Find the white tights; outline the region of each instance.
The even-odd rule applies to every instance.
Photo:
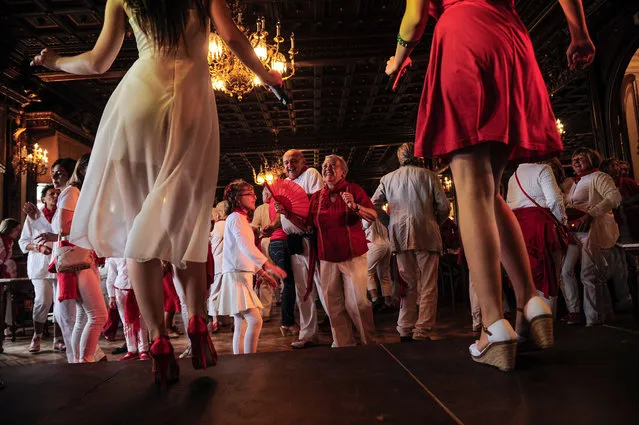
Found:
[[[245,354],[254,353],[257,351],[258,341],[262,326],[263,321],[258,308],[252,308],[234,315],[234,323],[233,350],[234,354]],[[247,327],[244,333],[243,324],[244,319],[247,323]]]

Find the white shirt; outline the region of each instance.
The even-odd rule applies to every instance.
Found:
[[[387,229],[384,225],[379,219],[372,222],[362,219],[362,223],[368,243],[371,244],[390,245],[388,233]]]
[[[246,216],[237,212],[233,212],[226,219],[224,234],[223,259],[222,273],[238,272],[241,271],[254,273],[261,268],[267,259],[257,247],[255,244],[254,234]]]
[[[291,181],[300,185],[309,196],[316,192],[322,188],[322,177],[319,171],[314,168],[309,167],[295,179],[286,178]],[[281,214],[281,223],[283,231],[287,234],[304,233],[304,231],[294,224],[288,219]]]
[[[371,199],[377,210],[382,211],[382,207],[387,201],[389,205],[390,221],[388,231],[393,252],[416,250],[435,252],[442,252],[443,246],[439,226],[448,217],[450,210],[450,204],[437,176],[432,172],[424,168],[410,165],[406,165],[382,177],[375,193]]]
[[[522,187],[528,195],[538,203],[543,208],[548,208],[552,213],[560,222],[565,224],[567,221],[564,202],[563,195],[556,181],[551,167],[546,164],[537,164],[525,163],[518,166],[516,174]],[[514,173],[508,182],[507,202],[510,208],[514,210],[520,208],[535,207],[535,204],[523,193],[518,184]]]
[[[218,220],[214,225],[214,227],[210,234],[210,247],[214,260],[214,265],[215,275],[221,274],[223,266],[223,250],[224,244],[225,220]]]
[[[27,217],[23,226],[20,238],[18,243],[23,253],[28,253],[27,262],[27,276],[32,279],[55,279],[57,275],[48,272],[48,266],[51,259],[51,255],[45,255],[37,251],[27,250],[27,245],[31,244],[35,244],[34,239],[40,234],[44,232],[51,232],[51,227],[42,213],[41,216],[48,226],[43,228],[45,229],[40,231],[39,226],[33,226],[39,219],[33,220]],[[47,243],[47,246],[52,247],[52,243]]]
[[[74,212],[77,204],[80,193],[80,191],[76,186],[69,185],[63,189],[58,198],[57,203],[57,208],[55,213],[52,219],[51,225],[53,233],[59,234],[61,231],[61,210],[64,209],[69,211]]]
[[[126,264],[126,259],[122,258],[109,258],[106,260],[107,276],[106,285],[108,294],[110,297],[114,297],[115,293],[114,289],[127,290],[132,289]]]

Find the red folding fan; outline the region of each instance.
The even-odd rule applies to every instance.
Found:
[[[289,180],[282,179],[278,179],[269,184],[265,183],[266,186],[271,193],[274,200],[282,204],[288,216],[292,215],[301,220],[306,220],[307,216],[308,216],[310,204],[308,196],[301,186]]]

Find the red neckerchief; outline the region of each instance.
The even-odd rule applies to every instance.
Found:
[[[51,223],[56,210],[49,210],[45,205],[43,209],[42,210],[43,214],[49,223]]]
[[[585,176],[593,173],[600,170],[597,168],[593,168],[589,170],[581,173],[579,173],[574,177],[573,178],[575,184],[576,184]]]
[[[234,212],[240,213],[239,214],[243,215],[248,218],[248,214],[247,211],[244,210],[239,208],[236,208],[232,210],[232,214]]]
[[[344,179],[342,179],[331,189],[330,190],[326,184],[322,190],[323,191],[325,196],[331,196],[345,191],[347,190],[345,190],[348,185],[348,182]]]

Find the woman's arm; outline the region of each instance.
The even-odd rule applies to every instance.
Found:
[[[98,39],[92,50],[76,56],[62,57],[53,51],[45,48],[40,54],[35,56],[31,62],[32,66],[40,65],[52,70],[61,71],[81,75],[102,74],[108,70],[117,56],[124,41],[126,16],[123,5],[122,0],[108,0],[106,6],[104,24]]]
[[[594,206],[590,208],[588,212],[590,216],[597,217],[609,212],[620,205],[621,201],[621,195],[612,178],[608,175],[600,171],[597,176],[593,178],[592,183],[596,192],[598,192],[603,199]]]
[[[570,69],[587,66],[594,60],[595,48],[589,36],[583,8],[582,0],[558,0],[566,17],[569,31],[571,35],[571,43],[566,53],[568,62]]]
[[[429,6],[429,0],[407,0],[405,12],[399,30],[398,36],[403,42],[398,39],[395,56],[391,58],[387,64],[386,71],[386,75],[391,75],[399,70],[423,35],[428,20]]]
[[[540,183],[546,202],[547,207],[551,210],[552,213],[560,223],[567,224],[567,218],[566,214],[563,194],[556,181],[554,175],[550,166],[547,165],[542,168],[540,175]]]
[[[210,14],[213,20],[219,35],[227,45],[240,60],[267,85],[282,86],[282,79],[280,74],[274,71],[268,71],[257,57],[252,46],[246,37],[237,27],[232,18],[231,12],[225,0],[212,0],[210,3]]]

